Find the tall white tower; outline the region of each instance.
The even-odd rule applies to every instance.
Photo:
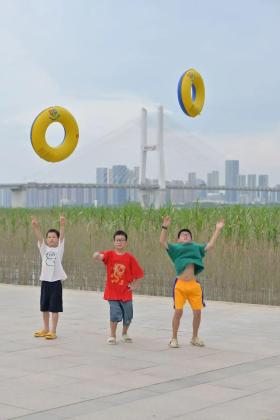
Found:
[[[153,205],[157,208],[161,207],[165,201],[165,191],[166,187],[164,159],[163,138],[163,123],[164,115],[162,106],[159,106],[158,111],[157,140],[156,145],[148,145],[147,124],[147,111],[144,107],[142,110],[141,123],[141,185],[140,196],[141,204],[144,208]],[[156,151],[158,155],[158,188],[148,183],[146,175],[147,165],[147,153],[150,151]]]

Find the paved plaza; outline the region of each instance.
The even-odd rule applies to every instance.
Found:
[[[136,296],[134,300],[135,317],[130,331],[134,344],[125,344],[120,341],[114,346],[105,344],[108,334],[108,304],[102,298],[102,293],[71,290],[64,290],[64,310],[58,330],[58,339],[51,341],[33,337],[33,331],[41,327],[39,307],[39,287],[13,286],[0,284],[0,329],[0,419],[47,420],[67,419],[128,420],[170,419],[205,420],[280,420],[280,307],[274,307],[209,301],[203,315],[203,321],[200,334],[206,343],[206,348],[197,348],[190,345],[191,329],[191,312],[187,308],[182,320],[179,349],[167,348],[171,332],[172,298]]]

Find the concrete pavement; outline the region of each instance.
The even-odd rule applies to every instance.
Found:
[[[64,289],[64,310],[58,329],[58,339],[53,341],[32,337],[33,331],[41,327],[41,315],[39,311],[39,287],[0,285],[0,419],[49,420],[65,419],[132,420],[158,419],[219,420],[280,420],[280,307],[275,307],[217,302],[207,302],[200,334],[206,343],[206,348],[195,348],[189,344],[191,333],[191,311],[186,309],[181,325],[179,349],[170,349],[167,344],[171,333],[172,302],[170,298],[138,296],[134,299],[135,318],[129,332],[135,342],[131,345],[119,342],[116,346],[107,346],[109,305],[104,302],[100,293]]]

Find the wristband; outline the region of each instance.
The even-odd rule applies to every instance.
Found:
[[[169,229],[165,226],[163,225],[162,225],[161,228],[165,230]]]

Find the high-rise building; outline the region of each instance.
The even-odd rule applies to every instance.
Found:
[[[196,173],[194,172],[190,172],[192,173],[188,173],[188,182],[192,185],[196,185]]]
[[[114,165],[112,168],[112,172],[113,184],[128,184],[128,178],[129,174],[127,166],[123,165]],[[127,190],[128,189],[124,188],[113,189],[113,205],[122,205],[126,203],[127,201]]]
[[[183,205],[185,201],[184,193],[184,189],[179,190],[175,188],[169,188],[167,191],[167,203],[169,203],[179,205]],[[181,187],[183,188],[184,186],[184,182],[181,180],[172,180],[171,182],[167,182],[167,184]]]
[[[238,186],[241,187],[246,187],[246,175],[239,175],[238,178]]]
[[[8,189],[4,189],[4,188],[0,190],[0,207],[6,207],[4,208],[11,207],[11,197],[12,195],[10,190]]]
[[[131,170],[128,170],[128,184],[135,185],[135,186],[139,184],[140,182],[140,167],[135,167]],[[128,201],[131,202],[138,202],[139,200],[139,193],[137,188],[133,189],[131,188],[127,191],[128,197]]]
[[[278,191],[274,193],[274,199],[273,201],[279,204],[280,202],[280,192]],[[279,185],[275,185],[276,190],[277,189],[280,189],[280,185],[278,184]]]
[[[257,178],[256,174],[249,174],[247,177],[247,186],[250,188],[256,188],[257,186]],[[248,192],[249,202],[251,203],[255,203],[257,198],[257,194],[256,191],[250,191]]]
[[[219,171],[215,171],[215,170],[210,173],[207,174],[207,186],[212,187],[218,187],[219,185]],[[208,195],[210,192],[210,195],[218,192],[218,190],[214,190],[210,189],[212,190],[208,191]]]
[[[259,175],[258,180],[258,186],[262,188],[262,187],[267,188],[269,185],[269,180],[268,175]],[[268,191],[261,191],[260,194],[260,201],[263,203],[268,203],[268,195],[269,197]]]
[[[199,193],[199,191],[197,190],[189,190],[188,194],[187,192],[187,197],[186,201],[194,202],[198,199]],[[192,186],[196,186],[197,184],[197,180],[195,171],[194,172],[188,173],[188,180],[187,185]]]
[[[238,188],[239,178],[239,161],[237,160],[226,160],[225,163],[225,186],[228,187],[234,187]],[[226,202],[231,203],[237,203],[238,201],[238,192],[229,190],[225,192],[225,196]]]
[[[218,187],[219,185],[219,171],[212,171],[212,172],[207,174],[207,186],[212,187]]]
[[[111,188],[109,188],[108,191],[108,205],[113,205],[113,191],[115,191]],[[113,173],[112,168],[109,168],[108,171],[108,182],[109,184],[113,184]]]
[[[97,205],[100,206],[107,206],[108,204],[108,189],[106,188],[98,188],[96,192],[97,201]],[[108,169],[103,167],[104,168],[97,168],[96,171],[96,183],[98,184],[102,184],[104,185],[108,183]]]
[[[248,195],[246,191],[239,191],[238,197],[238,201],[243,204],[247,203],[248,201]],[[238,186],[242,188],[245,188],[246,186],[246,175],[239,175],[238,178]]]
[[[205,200],[207,196],[206,184],[204,180],[196,178],[196,184],[197,186],[201,186],[202,188],[201,190],[197,190],[197,198],[200,200]]]

